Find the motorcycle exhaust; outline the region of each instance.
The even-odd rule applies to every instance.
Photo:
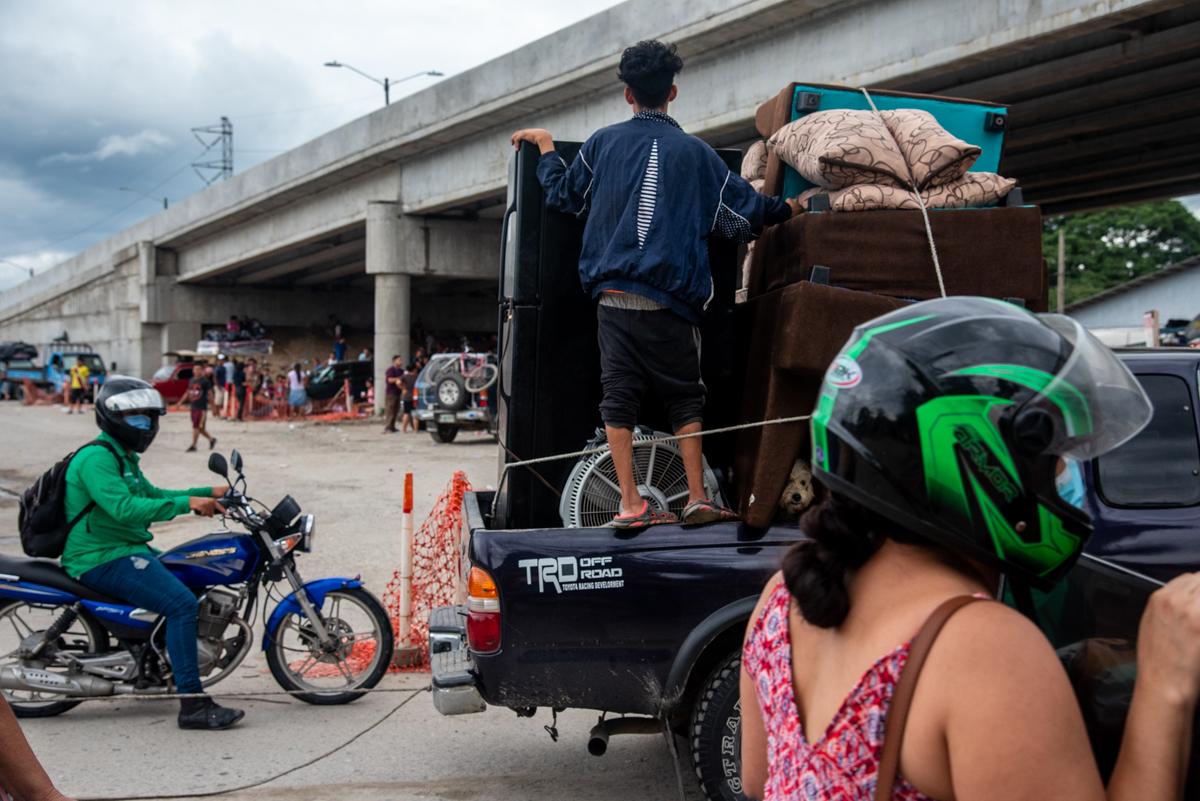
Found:
[[[39,692],[47,692],[64,695],[89,697],[112,695],[116,689],[113,683],[95,676],[83,675],[69,677],[36,668],[16,666],[7,666],[0,669],[0,689]]]

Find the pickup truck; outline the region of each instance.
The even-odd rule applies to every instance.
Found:
[[[693,529],[662,525],[634,533],[603,528],[511,530],[491,515],[492,493],[470,493],[466,500],[468,575],[467,604],[436,609],[429,620],[435,708],[448,715],[479,711],[491,703],[531,717],[537,709],[587,708],[621,716],[602,720],[589,735],[589,751],[602,754],[610,734],[661,731],[685,737],[702,790],[708,799],[740,800],[738,671],[742,636],[759,592],[789,546],[801,536],[795,525],[756,530],[732,522]],[[1121,356],[1146,389],[1156,409],[1151,424],[1131,442],[1085,466],[1086,506],[1096,525],[1084,556],[1059,588],[1036,597],[1037,621],[1061,655],[1076,688],[1102,770],[1111,770],[1132,685],[1137,625],[1148,594],[1178,573],[1200,569],[1200,396],[1200,351],[1180,349],[1121,351]],[[1193,742],[1193,765],[1200,765],[1200,746]]]
[[[34,359],[0,359],[0,381],[7,381],[18,385],[27,380],[32,381],[36,387],[58,390],[69,377],[71,368],[77,359],[82,358],[90,371],[89,386],[95,388],[102,384],[107,372],[103,359],[87,343],[53,343],[35,347],[43,364],[39,366]]]

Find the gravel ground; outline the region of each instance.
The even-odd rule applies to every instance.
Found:
[[[622,801],[627,798],[680,799],[675,763],[660,736],[614,738],[605,758],[589,757],[584,746],[596,714],[573,710],[559,716],[560,741],[554,744],[542,728],[551,721],[545,710],[529,721],[503,709],[443,719],[432,709],[427,675],[386,676],[380,692],[343,707],[317,707],[281,697],[243,701],[248,716],[242,725],[227,733],[180,732],[174,725],[172,702],[127,700],[87,703],[57,718],[22,721],[27,734],[63,790],[80,799],[164,798],[219,791],[228,801],[351,798],[367,801],[432,799]],[[362,574],[369,588],[379,595],[398,563],[399,517],[405,471],[414,472],[416,519],[422,520],[457,468],[464,470],[476,488],[495,482],[498,451],[492,439],[466,432],[452,445],[435,444],[427,434],[382,435],[379,424],[239,423],[216,420],[210,426],[223,453],[237,447],[245,460],[250,493],[272,504],[287,492],[319,520],[315,550],[298,561],[305,578]],[[26,407],[0,402],[0,553],[19,554],[15,496],[49,465],[94,435],[93,416],[70,416],[50,407]],[[187,414],[170,414],[142,463],[149,480],[165,488],[217,483],[206,470],[207,452],[184,453],[191,437]],[[214,692],[277,690],[260,652],[253,652],[236,672]],[[157,546],[166,548],[216,529],[214,521],[189,516],[154,526]],[[686,800],[699,798],[686,765],[677,764],[684,775]]]

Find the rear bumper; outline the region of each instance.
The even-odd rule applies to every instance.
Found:
[[[429,616],[429,643],[432,677],[432,692],[435,709],[442,715],[459,715],[485,711],[487,705],[478,689],[474,665],[466,642],[465,621],[465,606],[447,606],[436,608]]]
[[[470,425],[485,426],[489,424],[490,416],[487,409],[471,408],[455,411],[451,411],[423,408],[415,412],[416,419],[426,422],[434,422],[447,425]]]

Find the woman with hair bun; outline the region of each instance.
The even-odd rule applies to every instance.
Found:
[[[1137,679],[1120,755],[1106,792],[1067,676],[1047,640],[1029,619],[993,599],[1004,574],[1015,588],[1050,588],[1071,568],[1091,531],[1090,517],[1069,500],[1079,496],[1062,482],[1080,479],[1075,465],[1127,442],[1148,422],[1152,409],[1140,386],[1115,356],[1068,317],[1036,315],[994,300],[958,297],[915,304],[860,326],[829,369],[812,422],[814,474],[824,488],[823,498],[800,522],[808,538],[793,547],[763,593],[747,631],[741,673],[741,766],[744,793],[757,799],[1003,801],[1042,799],[1163,801],[1181,798],[1192,723],[1200,686],[1200,576],[1184,575],[1152,595],[1139,629]],[[943,628],[922,630],[936,612]],[[911,654],[914,667],[896,692]],[[903,690],[919,674],[911,696]]]

